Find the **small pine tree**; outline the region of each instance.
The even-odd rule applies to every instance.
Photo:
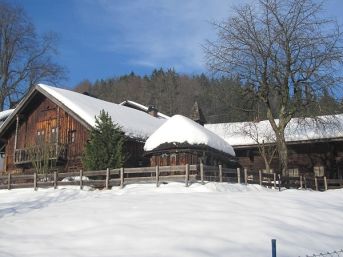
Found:
[[[115,168],[122,167],[124,160],[123,147],[124,141],[124,137],[123,133],[118,125],[114,124],[111,118],[108,113],[102,110],[99,115],[96,119],[96,123],[94,129],[93,127],[90,133],[90,137],[85,147],[85,150],[83,158],[83,163],[84,167],[88,170],[99,170],[109,168]]]

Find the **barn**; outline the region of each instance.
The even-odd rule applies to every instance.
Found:
[[[282,175],[297,177],[301,175],[312,176],[325,176],[334,179],[343,179],[343,114],[340,115],[320,116],[315,119],[309,118],[303,119],[293,118],[286,127],[285,134],[289,154],[288,169],[287,174]],[[205,127],[223,138],[232,145],[235,150],[241,168],[255,171],[260,170],[265,171],[265,163],[259,151],[259,147],[263,144],[266,148],[275,147],[275,140],[272,129],[268,120],[256,122],[221,123],[217,124],[206,124]],[[279,172],[279,165],[278,158],[275,154],[271,161],[271,172]]]
[[[108,102],[86,95],[63,89],[40,84],[33,87],[30,91],[22,100],[16,108],[4,122],[0,128],[0,138],[3,143],[5,156],[3,168],[3,172],[20,173],[27,173],[32,172],[32,151],[39,151],[43,144],[48,148],[49,156],[49,160],[55,161],[57,171],[72,171],[82,169],[82,163],[81,159],[86,141],[90,130],[95,124],[95,117],[99,114],[101,110],[105,110],[112,118],[113,122],[119,125],[125,134],[126,140],[124,147],[130,155],[126,163],[126,167],[146,165],[147,160],[143,158],[143,148],[145,140],[159,127],[164,123],[166,119],[162,117],[154,117],[145,112],[114,103]]]

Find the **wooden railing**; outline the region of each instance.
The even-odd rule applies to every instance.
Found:
[[[4,176],[0,176],[0,189],[27,188],[34,188],[35,190],[40,187],[54,187],[70,185],[78,185],[81,189],[85,186],[108,189],[114,186],[124,187],[126,185],[132,183],[155,183],[158,187],[161,183],[172,182],[184,182],[186,187],[191,183],[196,182],[205,183],[205,181],[225,182],[247,184],[256,184],[277,189],[285,188],[310,189],[320,191],[324,191],[330,189],[343,188],[343,180],[335,179],[326,179],[326,177],[312,177],[308,176],[290,177],[283,176],[275,173],[264,173],[261,171],[249,171],[246,169],[242,170],[238,168],[234,169],[225,168],[221,166],[210,166],[199,164],[201,165],[158,166],[154,167],[126,168],[101,170],[95,171],[85,171],[62,173],[53,172],[45,175],[41,174],[13,175],[9,174]]]
[[[46,144],[38,145],[22,149],[16,149],[14,153],[14,164],[17,165],[32,163],[32,161],[39,161],[39,160],[43,161],[44,159],[49,160],[55,160],[59,161],[66,160],[67,154],[67,145],[63,144],[55,143],[51,144]]]

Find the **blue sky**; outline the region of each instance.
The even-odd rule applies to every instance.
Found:
[[[56,60],[68,70],[68,77],[63,86],[72,87],[84,79],[94,80],[127,74],[132,71],[140,75],[149,74],[155,68],[175,68],[176,72],[191,74],[206,72],[203,52],[200,46],[208,39],[215,39],[215,34],[209,22],[214,20],[219,21],[224,19],[230,15],[231,6],[239,2],[232,0],[138,0],[134,1],[126,0],[11,0],[23,7],[35,25],[38,32],[55,31],[59,36],[59,54]],[[327,0],[327,15],[337,19],[339,23],[343,25],[343,0]],[[247,2],[250,0],[242,0],[238,3]]]

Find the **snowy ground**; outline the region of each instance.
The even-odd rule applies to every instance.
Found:
[[[77,188],[57,189],[41,189],[35,193],[32,189],[0,190],[0,256],[64,257],[155,256],[188,256],[201,257],[217,256],[254,257],[271,255],[271,238],[277,238],[278,257],[303,256],[307,254],[343,248],[343,190],[334,190],[322,192],[288,190],[281,192],[266,189],[252,185],[248,186],[210,183],[203,186],[198,184],[185,188],[183,184],[173,183],[156,188],[152,185],[130,185],[121,190],[117,189],[106,191],[81,191]]]

